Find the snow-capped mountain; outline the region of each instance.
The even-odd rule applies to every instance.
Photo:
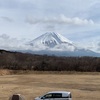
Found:
[[[70,44],[72,44],[72,42],[66,38],[61,35],[57,33],[52,32],[48,32],[44,34],[30,42],[30,45],[33,45],[31,46],[36,45],[42,44],[49,47],[53,47],[59,44],[65,43]]]
[[[27,44],[31,46],[35,49],[37,48],[38,51],[38,49],[41,50],[39,49],[44,50],[50,49],[48,50],[54,50],[59,51],[57,50],[70,51],[74,51],[76,48],[77,47],[73,44],[74,43],[61,35],[57,33],[52,32],[48,32],[44,34],[33,40],[28,43]]]
[[[82,48],[83,47],[79,47],[73,43],[73,42],[68,39],[64,37],[60,34],[52,32],[48,32],[44,34],[31,41],[27,43],[27,45],[29,48],[29,52],[39,54],[46,54],[50,55],[65,56],[98,56],[98,54],[90,50]]]
[[[100,58],[100,54],[98,53],[96,53],[88,49],[84,49],[84,47],[83,46],[85,45],[89,43],[87,43],[85,44],[83,41],[83,45],[84,44],[82,47],[78,47],[80,46],[75,44],[75,43],[64,37],[60,34],[52,32],[48,32],[44,34],[31,41],[31,40],[24,39],[19,40],[15,38],[8,38],[6,35],[0,36],[0,40],[2,44],[0,45],[0,49],[8,50],[12,51],[16,51],[35,54],[44,54],[48,55],[63,56],[97,56],[95,57],[99,56]],[[98,46],[94,47],[97,49],[96,47],[98,47],[99,50],[100,44],[98,41]],[[90,46],[92,46],[91,44]]]

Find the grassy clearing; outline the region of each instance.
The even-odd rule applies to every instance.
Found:
[[[25,96],[25,99],[28,100],[32,100],[36,97],[41,95],[49,91],[60,90],[70,91],[72,92],[73,100],[100,100],[100,73],[87,73],[65,72],[44,72],[46,73],[40,72],[34,72],[26,71],[26,73],[22,71],[21,71],[15,75],[6,75],[0,76],[0,100],[8,100],[9,96],[14,93],[20,93]],[[12,71],[11,72],[12,74]]]

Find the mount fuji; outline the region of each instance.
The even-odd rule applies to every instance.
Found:
[[[29,48],[28,52],[38,54],[54,55],[57,56],[98,56],[98,54],[88,49],[85,49],[81,47],[79,47],[73,43],[73,42],[68,39],[64,37],[60,34],[52,32],[48,32],[44,34],[31,41],[30,41],[26,44]]]
[[[27,44],[31,46],[35,49],[40,50],[48,50],[46,49],[50,50],[54,50],[59,51],[57,50],[68,51],[74,51],[76,48],[74,44],[73,45],[72,41],[69,40],[61,35],[57,33],[52,32],[48,32],[44,34],[37,38],[32,41],[31,41]]]

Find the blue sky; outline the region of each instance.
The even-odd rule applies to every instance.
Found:
[[[11,45],[13,48],[14,43],[19,42],[17,41],[31,40],[42,34],[47,33],[45,32],[51,31],[56,32],[61,34],[67,38],[79,44],[99,52],[100,48],[100,4],[100,0],[0,0],[0,41],[4,42],[2,43],[5,45],[11,44],[13,40],[13,44]],[[7,43],[3,43],[5,42],[7,42]]]

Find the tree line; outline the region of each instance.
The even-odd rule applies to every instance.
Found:
[[[44,71],[73,71],[90,72],[100,72],[100,58],[98,57],[84,57],[86,56],[82,57],[58,57],[54,56],[40,55],[36,55],[25,53],[15,52],[11,52],[3,50],[0,50],[0,69],[4,69],[19,70],[27,70]]]

